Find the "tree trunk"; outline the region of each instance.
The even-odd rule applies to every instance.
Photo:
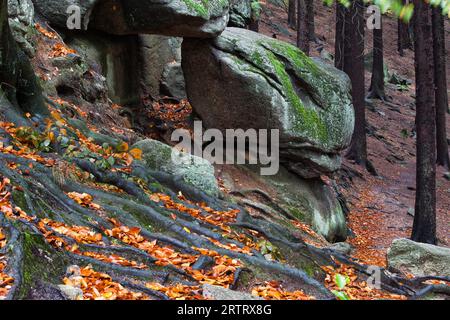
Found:
[[[410,25],[406,23],[405,23],[400,19],[398,19],[398,51],[401,56],[405,55],[404,54],[404,50],[407,49],[412,49],[413,45],[411,39]],[[404,4],[405,5],[409,2],[406,0],[402,0],[403,5]]]
[[[379,29],[375,28],[373,31],[373,57],[372,72],[371,83],[368,97],[378,99],[385,100],[384,79],[384,67],[383,32],[382,25]]]
[[[296,1],[298,0],[289,0],[288,9],[288,25],[293,29],[297,28],[296,27]]]
[[[309,42],[308,27],[306,15],[306,5],[305,0],[298,0],[297,7],[298,7],[297,28],[297,45],[305,54],[309,55],[309,49],[310,51]]]
[[[249,25],[249,30],[256,32],[259,32],[259,20],[254,20],[252,19]]]
[[[413,241],[436,244],[436,180],[436,113],[434,97],[435,94],[433,86],[433,68],[431,63],[433,54],[432,49],[432,33],[430,19],[430,10],[429,5],[420,0],[414,0],[415,8],[414,34],[416,84],[416,116],[417,138],[416,146],[417,150],[416,173],[416,197],[414,223],[411,237]]]
[[[448,147],[446,125],[446,114],[448,110],[448,95],[447,91],[446,66],[445,32],[444,20],[440,8],[433,8],[432,13],[433,50],[435,91],[436,113],[437,160],[437,164],[445,167],[449,170],[450,166]]]
[[[336,2],[336,17],[335,40],[335,67],[341,70],[345,69],[344,68],[344,60],[345,26],[345,13],[347,9],[342,5]]]
[[[316,41],[315,31],[315,27],[314,8],[314,4],[313,0],[305,0],[306,4],[306,16],[308,31],[308,39],[311,41]]]
[[[345,19],[345,37],[344,60],[344,70],[350,77],[352,84],[352,97],[355,110],[355,129],[350,148],[347,157],[354,160],[358,164],[365,166],[367,165],[366,119],[365,118],[365,93],[364,60],[364,30],[365,26],[363,13],[364,8],[364,4],[362,0],[355,0],[346,12]]]

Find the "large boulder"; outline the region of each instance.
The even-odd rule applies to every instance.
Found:
[[[12,33],[15,39],[19,46],[29,57],[33,57],[35,53],[35,47],[36,45],[33,38],[34,24],[34,8],[33,4],[31,0],[8,0],[8,8],[9,22]]]
[[[410,273],[416,276],[441,276],[450,277],[450,248],[441,247],[429,244],[415,242],[408,239],[395,239],[392,243],[387,253],[387,258],[388,266],[398,270]]]
[[[151,170],[158,171],[181,177],[184,181],[209,195],[217,197],[219,194],[219,189],[217,181],[214,174],[214,168],[207,160],[188,154],[180,152],[161,142],[149,139],[145,139],[138,142],[130,148],[132,149],[136,148],[142,150],[142,159]]]
[[[140,35],[141,75],[140,79],[143,96],[150,96],[156,99],[166,96],[182,99],[186,97],[184,77],[181,66],[181,48],[182,38],[154,35]]]
[[[249,25],[251,21],[252,11],[252,0],[230,0],[230,16],[228,26],[233,27],[245,28]]]
[[[228,169],[222,168],[220,175],[221,180],[225,187],[230,190],[259,189],[266,191],[277,205],[297,220],[311,226],[316,233],[323,237],[329,242],[333,242],[345,241],[348,235],[347,223],[345,214],[338,200],[332,187],[327,185],[319,179],[305,179],[289,172],[286,168],[281,167],[277,174],[268,176],[261,176],[259,166],[249,165],[238,165]],[[272,212],[271,208],[264,208],[266,212]],[[275,209],[274,215],[282,213]],[[242,184],[244,180],[249,182],[244,182],[245,188]]]
[[[289,212],[298,220],[310,225],[320,235],[330,242],[345,241],[348,235],[348,231],[346,218],[342,208],[332,188],[318,179],[305,179],[290,173],[282,166],[276,175],[263,177],[263,180],[270,184],[277,192],[282,207]]]
[[[133,34],[156,34],[186,37],[212,37],[221,33],[227,25],[229,17],[229,5],[228,0],[210,0],[206,1],[196,0],[33,0],[37,11],[45,17],[50,23],[59,27],[66,28],[68,19],[72,12],[67,13],[69,7],[74,5],[79,7],[81,19],[81,27],[84,31],[89,27],[109,33],[118,35]]]
[[[255,129],[280,129],[280,152],[281,160],[288,168],[306,178],[316,177],[323,173],[329,173],[338,169],[341,161],[339,154],[350,143],[354,125],[354,113],[350,93],[350,81],[344,73],[322,62],[312,60],[294,46],[244,29],[236,28],[227,28],[219,37],[206,41],[200,41],[196,39],[185,39],[183,43],[182,58],[188,97],[194,109],[202,119],[206,128],[215,128],[223,130],[230,128]]]
[[[140,88],[139,75],[142,69],[142,64],[139,56],[140,48],[139,36],[112,36],[108,37],[102,36],[96,33],[68,33],[65,37],[65,43],[77,51],[86,65],[88,67],[105,77],[108,97],[115,103],[125,106],[134,106],[140,104]],[[64,83],[65,87],[74,85],[69,83]],[[97,81],[90,86],[95,84],[99,85],[101,82]]]
[[[223,287],[207,284],[203,284],[203,294],[204,298],[211,300],[229,301],[236,300],[246,301],[251,300],[263,300],[262,298],[252,295],[248,293],[231,290]]]
[[[32,0],[33,3],[37,12],[53,25],[60,27],[65,28],[67,27],[67,23],[74,7],[71,6],[76,6],[79,10],[80,20],[81,26],[80,26],[83,30],[87,29],[89,24],[92,12],[95,6],[103,0]]]

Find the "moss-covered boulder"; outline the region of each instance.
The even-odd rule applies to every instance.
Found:
[[[29,57],[33,57],[35,54],[35,50],[36,44],[33,38],[34,12],[34,8],[33,3],[29,0],[8,0],[8,8],[9,22],[12,33],[18,45]]]
[[[311,59],[294,46],[244,29],[234,28],[227,28],[218,38],[206,41],[187,39],[183,42],[182,59],[188,97],[195,110],[202,118],[207,128],[280,129],[281,159],[289,168],[304,177],[311,178],[323,173],[335,171],[340,165],[339,154],[350,142],[354,126],[354,114],[350,93],[350,81],[346,75],[333,67]]]
[[[221,33],[227,25],[229,17],[229,0],[88,0],[33,0],[37,11],[51,23],[60,27],[66,28],[68,19],[75,11],[66,12],[71,5],[79,6],[81,19],[81,29],[85,30],[91,28],[118,35],[131,34],[156,34],[185,37],[212,37]]]
[[[142,150],[142,159],[150,170],[159,171],[180,177],[187,183],[211,196],[219,196],[219,190],[218,184],[214,174],[214,167],[206,160],[186,153],[182,153],[159,141],[149,139],[145,139],[136,143],[131,149],[136,148]]]
[[[404,238],[400,238],[393,241],[387,253],[387,261],[389,267],[417,276],[435,276],[450,277],[450,249],[446,247],[442,247],[424,243],[420,243]]]
[[[230,0],[230,17],[229,21],[228,26],[233,27],[246,28],[250,24],[251,20],[252,11],[251,0]]]

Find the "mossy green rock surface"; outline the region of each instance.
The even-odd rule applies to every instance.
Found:
[[[228,26],[233,27],[246,28],[250,24],[251,18],[252,13],[251,0],[230,0],[230,17]]]
[[[111,34],[156,34],[185,37],[213,37],[221,33],[227,25],[229,17],[229,0],[33,0],[36,8],[49,22],[63,28],[67,28],[67,21],[70,15],[66,13],[71,4],[80,7],[81,23],[81,30],[96,29]]]
[[[350,93],[350,81],[344,73],[325,63],[311,59],[294,46],[244,29],[234,28],[227,28],[219,37],[206,41],[187,39],[183,42],[182,59],[188,97],[195,110],[199,114],[207,128],[280,129],[280,148],[281,160],[292,170],[304,177],[310,178],[337,170],[341,164],[339,154],[350,142],[354,126],[354,113]]]
[[[217,182],[214,173],[214,167],[205,159],[180,152],[161,142],[155,140],[147,139],[138,142],[130,148],[137,148],[143,151],[142,159],[151,170],[160,171],[182,177],[184,181],[212,196],[219,196],[219,190]]]

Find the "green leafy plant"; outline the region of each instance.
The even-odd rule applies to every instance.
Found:
[[[265,240],[261,240],[263,241],[258,242],[259,247],[260,245],[260,250],[261,254],[266,255],[271,255],[271,257],[275,260],[282,260],[283,258],[281,253],[280,250],[269,241]]]
[[[42,134],[30,127],[21,127],[17,129],[16,134],[17,139],[22,143],[39,150],[39,151],[48,152],[51,150],[51,141],[46,134]]]
[[[350,278],[346,275],[336,274],[333,280],[337,286],[340,290],[332,290],[332,293],[340,300],[351,300],[347,293],[343,291],[347,285],[351,282]]]

